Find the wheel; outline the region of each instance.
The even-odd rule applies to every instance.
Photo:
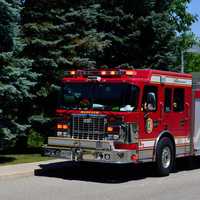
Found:
[[[175,156],[174,155],[174,148],[171,140],[167,137],[162,137],[164,138],[161,138],[157,146],[156,153],[156,162],[157,172],[159,176],[168,176],[170,172],[171,172],[174,167]]]

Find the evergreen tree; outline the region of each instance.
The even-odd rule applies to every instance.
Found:
[[[34,60],[33,67],[34,71],[41,74],[35,88],[37,95],[37,107],[36,114],[45,113],[41,116],[48,116],[55,110],[56,104],[55,96],[53,92],[63,75],[64,70],[72,68],[96,68],[104,66],[114,67],[120,65],[131,65],[137,68],[144,68],[169,69],[174,70],[173,66],[176,61],[176,57],[178,48],[177,33],[181,33],[188,30],[195,17],[186,11],[187,6],[190,0],[114,0],[110,1],[106,0],[43,0],[38,1],[32,0],[26,0],[22,14],[23,31],[25,36],[27,46],[24,51],[24,55]]]
[[[145,67],[160,68],[173,65],[176,59],[175,54],[177,46],[177,32],[181,33],[189,28],[196,18],[186,11],[187,5],[190,0],[135,0],[114,0],[110,1],[104,0],[73,1],[55,0],[45,0],[39,1],[27,0],[23,14],[24,31],[27,39],[28,46],[25,54],[34,59],[34,69],[42,74],[41,81],[41,85],[45,85],[56,81],[57,77],[64,68],[68,67],[96,67],[104,65],[115,66],[127,63],[136,67]]]
[[[15,0],[0,0],[0,37],[4,38],[0,42],[0,138],[5,137],[9,140],[19,134],[24,134],[27,127],[28,127],[28,123],[26,119],[28,115],[28,113],[26,109],[28,105],[33,97],[31,90],[35,84],[38,74],[31,71],[32,61],[22,56],[22,52],[24,45],[20,36],[19,22],[20,6],[19,1]]]

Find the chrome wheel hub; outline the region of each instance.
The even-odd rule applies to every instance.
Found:
[[[162,153],[162,165],[164,168],[168,168],[170,166],[171,160],[171,151],[169,147],[164,147]]]

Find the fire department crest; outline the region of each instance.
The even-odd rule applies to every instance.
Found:
[[[150,118],[149,117],[146,121],[146,131],[147,133],[151,133],[153,129],[153,120]]]

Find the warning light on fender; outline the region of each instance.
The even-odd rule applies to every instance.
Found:
[[[70,127],[68,125],[64,124],[62,128],[64,129],[68,129]]]
[[[107,132],[112,132],[113,131],[113,127],[107,127]]]
[[[138,160],[138,155],[133,154],[131,157],[131,160]]]
[[[63,127],[63,125],[61,124],[57,124],[57,129],[62,129]]]

